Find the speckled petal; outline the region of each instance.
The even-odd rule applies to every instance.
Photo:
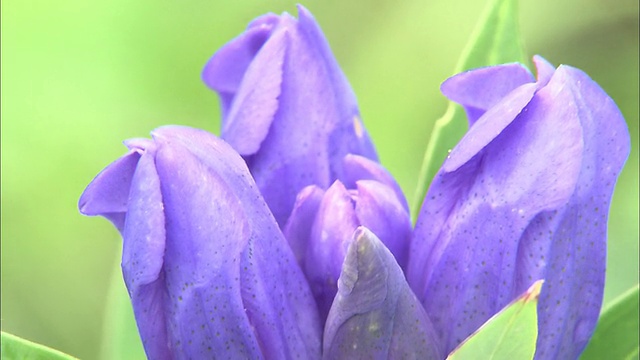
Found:
[[[446,80],[441,86],[441,90],[444,95],[452,101],[459,103],[464,107],[467,113],[470,126],[474,124],[479,117],[486,111],[494,106],[508,94],[515,89],[522,85],[534,82],[533,77],[527,68],[520,64],[516,63],[507,64],[476,69],[458,74]]]
[[[531,100],[538,89],[538,84],[534,83],[527,83],[517,88],[506,96],[495,106],[487,110],[473,125],[451,152],[445,161],[442,167],[444,171],[452,172],[456,170],[482,150],[489,143],[502,133],[523,110]]]
[[[490,133],[493,120],[490,116],[493,112],[498,128],[495,138],[458,166],[448,168],[446,164],[436,176],[428,193],[416,225],[408,273],[408,279],[432,320],[447,352],[451,350],[492,315],[531,285],[530,273],[524,274],[519,255],[521,240],[526,229],[537,221],[544,223],[537,227],[535,248],[549,246],[550,239],[548,233],[539,234],[539,230],[552,226],[545,217],[548,212],[561,211],[574,193],[584,155],[583,135],[578,108],[565,83],[554,78],[548,86],[539,91],[519,115],[505,128],[501,115],[491,109],[470,129],[470,133],[478,126],[485,125]],[[544,268],[548,257],[536,260],[535,265]],[[463,147],[470,138],[466,135],[458,146]],[[529,266],[528,272],[539,273],[536,266]],[[515,281],[518,275],[523,282]]]
[[[124,227],[123,271],[147,355],[153,359],[210,358],[214,356],[229,358],[320,358],[321,330],[315,303],[307,283],[287,243],[259,193],[241,157],[222,141],[203,131],[180,127],[164,127],[153,131],[154,142],[138,142],[127,144],[141,154],[132,179]]]
[[[186,358],[203,358],[213,354],[254,358],[260,353],[266,358],[317,357],[319,348],[317,333],[320,329],[314,303],[306,283],[288,246],[251,179],[241,159],[223,142],[204,132],[186,128],[168,127],[154,131],[154,138],[160,145],[156,161],[159,174],[161,178],[167,223],[167,248],[165,256],[166,281],[172,305],[170,318],[175,320],[170,329],[181,344],[176,350]]]
[[[421,305],[407,284],[403,273],[390,252],[375,235],[363,227],[359,227],[356,231],[347,253],[338,284],[338,292],[331,308],[324,333],[323,359],[431,359],[438,360],[443,358],[430,321]]]
[[[148,144],[147,149],[141,148],[142,155],[139,160],[131,183],[124,229],[122,233],[123,238],[122,265],[123,276],[129,292],[142,341],[148,357],[155,359],[171,359],[166,347],[168,342],[167,323],[164,284],[163,260],[165,251],[166,232],[163,200],[160,187],[160,181],[155,166],[155,144]]]
[[[548,85],[555,84],[570,94],[577,108],[583,135],[584,147],[580,171],[574,193],[566,207],[555,215],[556,226],[546,261],[545,285],[541,294],[539,306],[539,332],[536,355],[536,359],[560,359],[577,358],[589,340],[597,322],[603,295],[606,260],[606,238],[609,206],[615,183],[630,150],[629,133],[621,113],[611,98],[592,80],[583,72],[573,67],[559,66]]]

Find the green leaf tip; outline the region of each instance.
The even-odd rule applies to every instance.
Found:
[[[483,67],[505,63],[516,62],[526,63],[518,25],[518,17],[517,0],[491,0],[485,9],[469,41],[465,47],[453,73],[457,73],[475,68]],[[413,203],[412,218],[416,219],[429,186],[432,180],[449,152],[462,137],[468,128],[465,111],[458,105],[450,102],[444,115],[435,122],[427,145],[420,173]]]
[[[471,36],[470,40],[465,47],[454,72],[461,72],[476,68],[512,62],[526,63],[527,59],[524,53],[518,23],[518,0],[491,0],[487,6]]]
[[[74,357],[63,353],[59,351],[40,344],[35,343],[11,334],[1,331],[1,346],[0,357],[4,360],[20,360],[24,359],[37,360],[78,360]]]
[[[528,359],[533,359],[537,337],[537,305],[541,289],[543,284],[543,280],[538,280],[527,291],[491,318],[450,353],[447,359],[452,360],[482,359],[495,360]]]

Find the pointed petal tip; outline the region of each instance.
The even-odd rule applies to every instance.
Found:
[[[298,11],[298,16],[300,17],[304,17],[313,19],[313,16],[307,8],[301,4],[297,4],[296,7]]]
[[[280,101],[283,85],[283,75],[285,59],[289,42],[287,27],[273,33],[256,54],[244,73],[242,81],[235,95],[228,114],[223,123],[221,134],[240,154],[247,156],[257,153],[268,134],[277,112],[281,105]]]
[[[486,67],[470,70],[453,76],[443,82],[441,86],[441,92],[450,100],[463,106],[467,114],[469,125],[473,126],[478,119],[487,111],[494,106],[509,93],[525,84],[534,82],[534,77],[526,66],[519,63],[509,63],[500,65]]]
[[[516,88],[507,94],[485,112],[466,133],[446,159],[442,167],[443,171],[447,172],[451,172],[455,171],[470,160],[484,148],[500,135],[519,115],[522,111],[530,102],[538,89],[537,83],[526,83]]]
[[[354,233],[353,238],[354,236],[355,241],[362,241],[367,239],[372,236],[374,236],[371,232],[370,230],[363,226],[359,226],[355,229]]]
[[[553,65],[540,55],[533,55],[533,61],[536,68],[537,76],[537,81],[542,84],[547,84],[553,75],[556,69]]]
[[[77,204],[79,212],[83,215],[88,216],[92,216],[95,214],[91,214],[89,209],[87,207],[88,198],[87,192],[86,188],[81,195],[79,199]]]
[[[371,230],[364,226],[358,226],[354,231],[351,244],[349,246],[348,253],[352,251],[353,247],[356,257],[357,267],[364,271],[370,266],[372,261],[376,261],[371,257],[378,253],[388,255],[392,258],[394,257],[382,242],[377,235],[374,234]],[[376,264],[381,267],[383,263],[381,259],[376,259],[381,264]]]
[[[409,287],[400,268],[389,251],[373,232],[363,226],[358,226],[354,233],[340,278],[339,291],[333,303],[325,328],[324,358],[405,358],[442,359],[441,353],[430,320]]]
[[[351,244],[349,246],[347,253],[354,251],[354,255],[356,259],[357,267],[359,268],[366,265],[361,263],[363,256],[370,256],[375,251],[377,251],[378,246],[382,244],[378,237],[365,226],[358,226],[354,231]],[[345,259],[346,262],[349,256],[348,254]]]
[[[130,185],[138,160],[141,156],[139,151],[131,150],[126,154],[114,161],[102,170],[87,186],[81,195],[78,204],[80,212],[84,215],[90,216],[103,215],[108,216],[109,214],[118,213],[126,211],[128,196],[128,192]]]

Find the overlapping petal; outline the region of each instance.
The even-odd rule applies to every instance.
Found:
[[[513,63],[482,68],[464,72],[448,79],[442,84],[441,89],[442,93],[451,100],[463,105],[467,114],[469,125],[472,126],[482,114],[502,100],[505,96],[520,86],[533,81],[533,77],[527,68],[518,63]]]
[[[338,283],[338,291],[329,313],[324,333],[323,359],[442,359],[443,357],[430,320],[416,297],[407,284],[402,270],[391,253],[374,234],[364,227],[359,227],[355,232],[349,246]]]
[[[506,95],[478,119],[451,154],[432,183],[417,222],[409,261],[408,280],[422,302],[448,352],[492,315],[539,278],[546,278],[539,307],[540,314],[537,358],[575,358],[584,348],[596,322],[602,297],[606,240],[606,219],[613,186],[629,150],[629,139],[624,121],[612,100],[585,74],[574,68],[562,66],[552,73],[544,60],[538,58],[536,62],[541,69],[538,83],[523,84]]]
[[[557,225],[548,254],[548,262],[544,275],[546,279],[539,306],[539,334],[536,353],[537,359],[556,358],[576,358],[583,350],[592,334],[599,316],[603,293],[606,263],[606,242],[609,207],[616,181],[630,150],[629,133],[622,115],[612,99],[591,79],[583,72],[573,67],[561,66],[550,80],[550,84],[555,80],[569,91],[576,105],[582,129],[584,146],[582,161],[575,189],[564,209],[564,216],[557,214]],[[534,249],[529,254],[538,255]],[[530,241],[530,249],[535,246]]]
[[[401,201],[404,208],[408,211],[409,207],[401,188],[393,177],[380,163],[371,160],[365,157],[352,154],[347,154],[344,158],[344,174],[340,179],[346,187],[352,189],[357,187],[356,183],[360,180],[374,180],[391,188],[396,194],[396,198]]]
[[[538,359],[578,358],[597,322],[604,284],[607,215],[613,187],[629,151],[629,135],[619,110],[603,90],[581,71],[564,65],[556,69],[541,57],[534,57],[537,79],[521,64],[508,64],[467,71],[443,82],[442,93],[465,108],[471,128],[450,154],[433,181],[412,233],[407,201],[395,180],[377,161],[375,150],[360,118],[355,97],[312,14],[299,5],[299,20],[289,15],[267,14],[252,21],[244,33],[217,52],[204,67],[202,78],[221,98],[223,141],[203,131],[180,127],[164,127],[153,132],[153,139],[136,139],[125,142],[131,151],[101,172],[81,195],[80,208],[84,214],[105,216],[123,234],[123,272],[147,355],[153,359],[192,358],[404,358],[439,359],[538,279],[546,279],[539,303]]]
[[[90,184],[80,200],[80,208],[86,214],[96,215],[123,214],[123,271],[146,352],[152,359],[229,357],[237,358],[320,358],[321,329],[314,300],[292,253],[251,178],[243,161],[226,143],[203,131],[178,127],[164,127],[153,132],[153,140],[129,142],[130,153],[107,168]],[[123,211],[122,194],[128,190],[128,197]],[[113,184],[130,184],[129,189],[116,188]]]
[[[348,154],[358,154],[377,161],[376,152],[362,123],[354,94],[336,62],[318,25],[307,10],[300,6],[298,20],[285,13],[281,16],[267,15],[252,22],[246,32],[214,55],[205,68],[202,77],[208,86],[219,93],[223,110],[222,135],[245,159],[257,183],[279,224],[283,227],[290,214],[297,195],[305,186],[314,185],[326,189],[344,174],[343,157]]]
[[[376,180],[358,180],[353,184],[354,188],[349,189],[338,179],[325,192],[316,186],[310,186],[301,191],[294,206],[292,213],[284,229],[284,233],[307,277],[320,311],[321,319],[326,317],[337,290],[337,283],[345,256],[354,231],[358,226],[363,225],[371,229],[378,236],[394,255],[398,263],[404,268],[407,262],[412,228],[404,197],[400,198],[394,188]]]

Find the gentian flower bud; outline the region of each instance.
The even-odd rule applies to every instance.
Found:
[[[315,303],[303,274],[240,156],[226,143],[203,131],[180,127],[163,127],[152,132],[153,140],[134,140],[126,142],[130,152],[110,165],[95,178],[82,195],[79,206],[83,214],[104,216],[111,219],[124,237],[122,269],[145,350],[150,359],[259,358],[319,358],[321,354],[321,328]]]
[[[362,225],[371,229],[391,252],[402,268],[406,266],[412,227],[405,199],[391,175],[377,163],[360,156],[350,155],[345,158],[345,169],[349,169],[346,181],[353,188],[347,188],[340,180],[336,180],[326,191],[314,185],[308,186],[300,192],[290,217],[283,231],[297,258],[308,280],[319,307],[322,320],[326,317],[337,291],[337,283],[352,235],[358,226]]]
[[[470,115],[470,129],[445,161],[427,193],[416,226],[410,254],[407,278],[426,310],[447,353],[499,310],[538,279],[546,279],[540,298],[536,359],[576,359],[587,343],[597,322],[603,294],[606,251],[607,214],[615,182],[629,152],[630,143],[625,121],[611,98],[592,80],[580,70],[564,65],[556,69],[541,58],[535,57],[539,77],[535,82],[522,66],[510,64],[474,70],[457,75],[443,83],[442,92],[450,98],[462,104]]]
[[[362,123],[355,96],[332,54],[325,38],[311,14],[299,5],[299,20],[285,13],[279,17],[269,13],[252,21],[245,32],[218,51],[205,66],[202,76],[205,84],[219,94],[223,116],[221,135],[246,161],[257,184],[280,226],[284,226],[298,194],[305,186],[316,185],[325,190],[344,174],[343,159],[347,154],[361,155],[377,161],[375,149]]]
[[[427,359],[439,360],[444,358],[431,323],[427,315],[406,281],[402,270],[391,253],[374,234],[364,227],[358,227],[350,242],[338,284],[338,291],[330,310],[324,332],[323,359]]]

